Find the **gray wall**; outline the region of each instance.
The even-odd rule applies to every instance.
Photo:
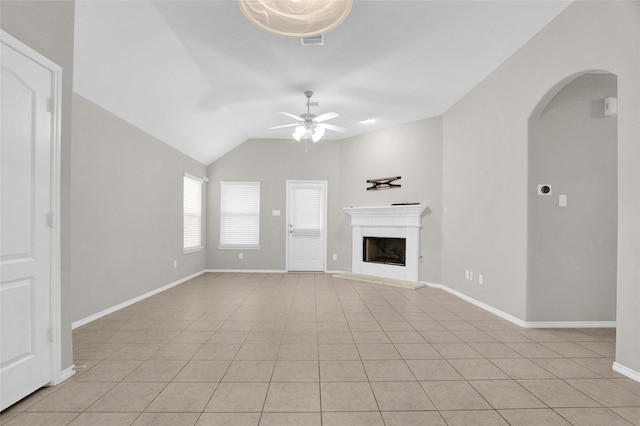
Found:
[[[366,206],[389,205],[393,203],[418,202],[429,207],[423,215],[420,233],[420,250],[421,258],[419,279],[423,281],[441,283],[442,209],[442,121],[440,117],[419,121],[343,140],[341,144],[341,206]],[[376,191],[367,191],[367,179],[388,177],[389,176],[403,176],[397,183],[402,184],[401,188]],[[346,213],[339,228],[350,257],[351,243],[351,231]],[[351,271],[350,260],[345,269]]]
[[[616,321],[617,216],[617,118],[604,116],[604,97],[616,95],[616,76],[609,74],[585,74],[568,83],[548,104],[538,106],[544,111],[531,117],[530,124],[529,153],[528,219],[529,223],[527,321]],[[552,195],[537,195],[537,184],[552,184]],[[558,194],[568,194],[568,205],[565,209],[558,206]]]
[[[328,180],[327,227],[327,253],[338,253],[338,260],[333,262],[331,255],[327,255],[327,270],[343,270],[346,263],[339,244],[336,226],[342,219],[339,201],[340,173],[339,143],[334,141],[325,141],[316,144],[308,143],[308,152],[304,152],[304,144],[293,140],[263,139],[251,139],[230,152],[209,166],[208,171],[209,176],[207,213],[208,217],[207,240],[207,269],[285,270],[286,241],[286,180]],[[261,181],[260,250],[219,250],[220,181]],[[272,216],[272,210],[280,210],[282,216]],[[237,256],[240,252],[245,256],[241,261]]]
[[[70,226],[70,189],[70,171],[73,65],[74,21],[75,4],[71,1],[0,1],[0,28],[45,56],[63,68],[62,80],[61,119],[61,192],[60,196],[61,224],[61,313],[62,342],[61,365],[62,371],[73,364],[71,331],[72,315],[70,275],[71,267],[69,230]]]
[[[441,262],[440,249],[442,240],[441,225],[442,126],[440,117],[416,122],[340,141],[325,140],[317,144],[309,144],[309,150],[305,153],[303,144],[290,140],[249,140],[209,166],[208,202],[207,267],[213,269],[254,269],[285,270],[286,242],[286,179],[325,180],[329,181],[327,253],[328,270],[351,271],[351,229],[348,215],[341,209],[346,206],[387,205],[400,202],[420,202],[430,207],[425,214],[421,234],[421,252],[423,260],[419,279],[439,283]],[[219,182],[227,180],[261,181],[261,250],[221,250],[217,248],[219,243]],[[395,175],[402,176],[402,188],[377,191],[366,191],[368,179],[385,177]],[[281,217],[272,217],[273,209],[281,210]],[[238,252],[243,252],[244,260],[238,260]],[[338,254],[338,261],[332,261],[332,254]]]
[[[78,95],[74,93],[71,170],[71,231],[70,235],[72,266],[71,274],[73,322],[81,319],[204,269],[205,251],[183,254],[183,176],[185,172],[198,176],[206,176],[206,167]],[[173,268],[173,260],[177,260],[177,268]]]
[[[640,127],[636,124],[640,111],[640,2],[575,2],[444,115],[443,176],[443,204],[449,210],[443,219],[443,282],[451,287],[521,319],[527,319],[526,304],[527,285],[528,119],[542,99],[549,99],[576,76],[590,70],[605,70],[617,75],[619,104],[618,127],[618,194],[617,341],[616,362],[640,372],[640,261],[640,142]],[[471,283],[463,278],[466,268],[485,274],[485,284]]]

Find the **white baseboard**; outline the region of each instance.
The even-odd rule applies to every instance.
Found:
[[[99,312],[79,320],[72,323],[72,330],[87,324],[98,319],[131,305],[154,295],[160,293],[205,273],[208,270],[203,270],[168,284],[146,293]]]
[[[55,386],[65,381],[71,377],[76,374],[75,366],[73,363],[71,366],[61,371],[55,373],[53,378],[51,382],[50,382],[45,386]]]
[[[458,291],[441,284],[433,283],[426,282],[425,284],[430,287],[434,288],[438,288],[443,290],[458,297],[483,309],[489,312],[513,323],[521,327],[526,327],[526,322],[516,317],[484,303],[477,300]]]
[[[617,372],[626,376],[635,381],[640,382],[640,372],[634,370],[616,362],[613,362],[613,364],[612,369]]]
[[[287,270],[269,270],[249,269],[208,269],[203,272],[214,273],[287,273]]]
[[[76,373],[75,366],[73,363],[71,366],[61,371],[56,378],[52,381],[51,385],[57,385],[63,382],[72,377]]]
[[[616,328],[616,321],[534,321],[532,322],[525,322],[527,328]]]
[[[428,287],[438,288],[450,293],[483,309],[515,324],[524,328],[616,328],[616,321],[535,321],[527,322],[502,311],[492,306],[488,305],[458,291],[441,284],[431,283],[426,283]]]
[[[208,269],[204,272],[217,273],[284,273],[282,274],[291,273],[307,273],[305,272],[292,271],[282,270],[266,270],[244,269]],[[329,270],[325,271],[309,272],[310,273],[322,273],[331,274],[344,273],[344,271],[338,270]]]

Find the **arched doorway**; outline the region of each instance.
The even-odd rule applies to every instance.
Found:
[[[615,115],[605,115],[604,108],[605,99],[617,97],[617,77],[613,74],[597,71],[573,76],[559,84],[540,102],[529,119],[528,174],[528,263],[527,286],[527,322],[540,326],[613,326],[616,318],[617,242],[617,119]],[[549,185],[549,191],[541,190],[539,185]]]

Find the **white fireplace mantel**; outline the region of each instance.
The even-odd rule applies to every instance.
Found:
[[[419,231],[421,227],[421,217],[427,206],[423,205],[397,205],[391,206],[346,207],[342,209],[351,217],[352,235],[352,273],[361,274],[418,282],[419,278],[420,253],[419,248]],[[363,262],[363,248],[362,243],[363,237],[406,238],[406,266],[391,265]]]
[[[343,209],[351,218],[351,226],[384,226],[407,227],[421,227],[421,216],[427,206],[421,205],[394,205],[390,206],[345,207]]]

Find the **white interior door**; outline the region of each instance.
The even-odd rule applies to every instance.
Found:
[[[52,381],[52,346],[51,308],[53,265],[52,258],[53,224],[52,153],[54,137],[51,107],[53,80],[51,71],[5,44],[3,39],[1,54],[1,75],[0,206],[0,410],[5,408]]]
[[[326,203],[327,181],[287,181],[288,258],[288,271],[324,271],[325,264],[326,218]]]

